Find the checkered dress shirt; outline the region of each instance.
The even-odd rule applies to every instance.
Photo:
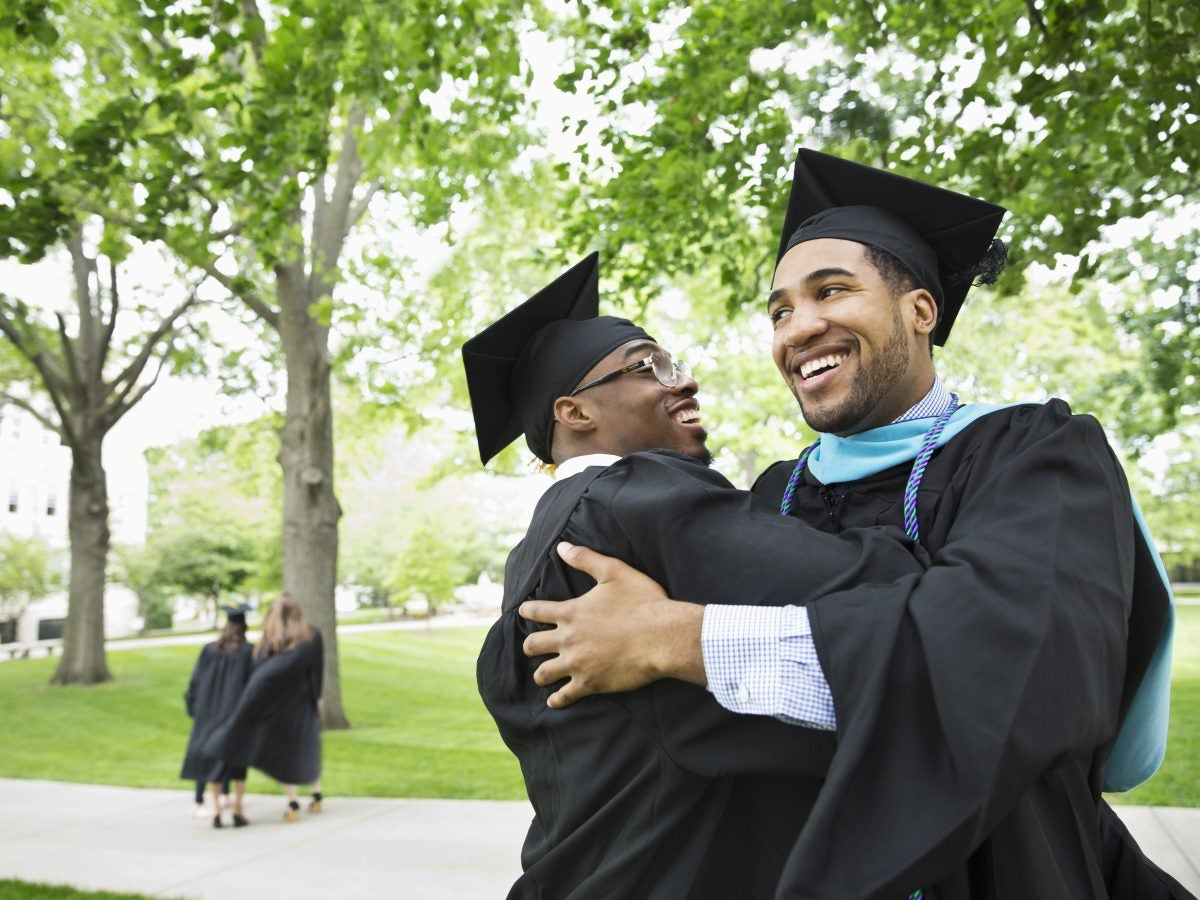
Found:
[[[772,607],[707,605],[704,612],[701,641],[708,688],[720,704],[733,712],[773,716],[789,723],[805,725],[820,730],[835,730],[837,724],[832,695],[817,655],[806,610],[798,606]],[[938,377],[925,397],[894,421],[940,416],[950,405],[950,395]]]

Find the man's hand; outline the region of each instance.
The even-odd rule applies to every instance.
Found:
[[[562,601],[525,601],[518,612],[529,621],[555,625],[554,629],[535,632],[526,638],[522,649],[529,657],[558,654],[537,667],[533,680],[542,687],[568,677],[569,682],[548,697],[548,706],[561,709],[591,694],[632,690],[666,676],[706,685],[700,643],[703,606],[671,600],[655,581],[621,561],[562,541],[556,549],[565,563],[592,576],[598,584],[579,598]]]

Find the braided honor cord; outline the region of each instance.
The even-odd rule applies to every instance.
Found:
[[[791,475],[781,502],[780,515],[788,516],[792,505],[795,491],[810,454],[818,447],[820,440],[818,436],[818,440],[803,450]]]
[[[919,531],[916,508],[917,493],[926,468],[934,450],[938,439],[952,415],[960,407],[958,395],[952,393],[950,405],[937,419],[924,436],[922,446],[916,458],[905,488],[903,503],[904,518],[906,534],[913,540],[919,542]],[[819,438],[802,452],[790,477],[780,505],[780,515],[790,515],[795,492],[810,455],[820,444]]]
[[[927,465],[936,446],[936,442],[952,415],[960,407],[957,394],[951,394],[951,401],[949,406],[937,420],[925,435],[921,449],[916,458],[905,488],[903,503],[905,532],[913,541],[919,543],[919,532],[916,507],[917,493]]]

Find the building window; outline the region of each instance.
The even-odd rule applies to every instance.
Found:
[[[54,492],[50,492],[47,497],[46,504],[46,515],[50,517],[55,516],[57,511],[57,497]]]
[[[19,506],[18,499],[18,493],[16,489],[12,489],[9,493],[8,506],[8,510],[10,513],[14,513],[18,512]]]

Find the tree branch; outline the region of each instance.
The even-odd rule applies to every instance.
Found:
[[[170,313],[146,339],[142,349],[137,355],[103,392],[106,399],[124,382],[124,386],[109,409],[116,409],[126,402],[137,381],[160,341],[174,330],[176,320],[187,310],[198,301],[197,290],[193,289],[189,296]],[[123,414],[123,410],[117,417]]]
[[[61,405],[55,397],[69,391],[70,383],[39,336],[28,329],[18,329],[14,322],[26,322],[30,310],[23,304],[0,293],[0,333],[7,337],[16,351],[34,367],[56,406]]]
[[[364,107],[356,102],[351,106],[343,131],[341,148],[338,155],[336,179],[325,213],[321,218],[319,230],[314,219],[312,272],[310,277],[325,283],[329,280],[329,275],[335,268],[351,224],[349,213],[354,200],[354,193],[363,173],[363,163],[358,150],[358,131],[362,128],[366,115]]]
[[[262,17],[255,0],[243,0],[242,5],[242,10],[243,14],[248,21],[257,20],[260,25],[262,24]],[[259,31],[251,41],[251,47],[254,58],[257,65],[261,66],[263,59],[263,36]]]
[[[62,436],[62,431],[61,427],[43,414],[27,400],[11,394],[6,391],[0,390],[0,402],[11,404],[24,410],[34,417],[44,427]]]
[[[68,333],[65,318],[61,313],[54,313],[57,324],[57,332],[67,370],[67,378],[70,383],[77,386],[83,383],[70,337]]]
[[[84,249],[81,229],[77,227],[66,242],[71,257],[76,293],[76,306],[79,316],[79,335],[74,347],[67,335],[65,321],[60,314],[56,314],[65,360],[73,380],[79,383],[79,367],[87,370],[89,374],[99,375],[102,370],[96,367],[93,355],[96,349],[95,338],[95,327],[91,281],[91,277],[97,270],[95,259],[88,257]]]
[[[349,212],[348,224],[351,228],[358,223],[366,212],[372,199],[378,194],[382,187],[382,183],[379,179],[370,183],[367,187],[365,192],[356,203],[353,204]]]
[[[156,384],[165,368],[167,360],[174,346],[173,341],[168,340],[165,345],[159,358],[157,367],[151,380],[142,386],[130,397],[128,388],[123,394],[105,413],[106,428],[110,429],[131,409],[138,404]]]
[[[119,307],[119,291],[116,264],[110,260],[109,271],[110,282],[109,287],[110,310],[107,322],[104,325],[100,348],[101,367],[103,365],[103,361],[107,359],[111,344],[111,340],[115,329]]]
[[[249,308],[261,319],[274,329],[278,330],[279,324],[279,313],[253,292],[241,292],[234,290],[233,279],[218,270],[211,262],[202,267],[208,276],[215,280],[229,291],[231,295],[242,301]]]
[[[1040,12],[1036,7],[1033,0],[1025,0],[1026,9],[1031,20],[1037,27],[1044,39],[1049,37],[1049,32],[1046,24]]]

